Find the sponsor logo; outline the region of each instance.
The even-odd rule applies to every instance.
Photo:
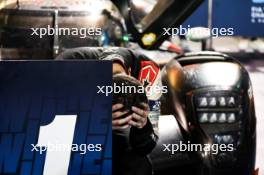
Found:
[[[159,72],[159,68],[151,61],[142,61],[141,64],[141,68],[138,79],[144,86],[144,87],[148,86],[152,86],[157,77]]]

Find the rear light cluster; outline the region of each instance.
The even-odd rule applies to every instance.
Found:
[[[227,166],[231,166],[237,161],[237,157],[235,155],[235,151],[237,147],[236,147],[238,139],[238,137],[233,133],[231,134],[215,134],[213,139],[214,143],[219,144],[224,144],[226,145],[231,144],[233,145],[234,151],[227,152],[229,151],[224,152],[220,152],[216,155],[213,156],[215,161],[219,164],[222,165]]]
[[[213,112],[209,113],[205,112],[201,112],[199,113],[198,114],[198,119],[199,123],[232,123],[236,122],[237,118],[238,118],[236,114],[237,113],[231,112],[224,113],[224,112],[219,113]]]
[[[216,134],[215,136],[214,134],[214,143],[221,144],[233,144],[235,140],[234,136],[230,134],[226,135],[220,135]]]
[[[197,107],[234,107],[236,105],[236,101],[234,96],[227,97],[223,96],[218,96],[220,97],[199,97],[197,100]]]
[[[202,124],[209,123],[234,123],[238,121],[239,109],[238,111],[239,103],[239,98],[233,95],[228,96],[226,95],[215,95],[209,96],[207,93],[207,96],[200,96],[195,99],[195,103],[197,114],[197,118],[198,122]]]
[[[234,146],[234,150],[230,152],[219,152],[215,155],[212,155],[215,165],[221,167],[227,167],[231,166],[238,160],[237,158],[236,151],[241,141],[241,134],[243,129],[242,124],[243,117],[242,103],[242,97],[236,93],[232,92],[224,91],[214,91],[212,92],[208,92],[196,94],[194,97],[193,102],[196,113],[195,114],[196,121],[200,124],[201,128],[211,139],[212,143],[217,144],[224,144],[226,145],[231,144]]]

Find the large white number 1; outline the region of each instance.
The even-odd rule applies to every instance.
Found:
[[[66,145],[71,146],[73,141],[75,127],[76,123],[77,115],[56,115],[54,120],[53,121],[53,122],[48,125],[40,127],[39,137],[38,142],[38,146],[42,146],[47,147],[46,158],[44,168],[43,175],[67,175],[68,171],[68,168],[70,160],[71,150],[67,148],[67,151],[49,151],[49,148],[51,144],[57,145],[55,144]]]

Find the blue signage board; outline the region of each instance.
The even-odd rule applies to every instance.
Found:
[[[213,7],[212,22],[213,28],[233,28],[234,34],[236,36],[259,37],[264,37],[264,0],[231,0],[233,1],[227,0],[213,0]],[[207,26],[208,15],[208,1],[206,0],[183,24],[185,27],[189,25],[192,27],[199,26]]]
[[[112,86],[112,63],[108,61],[2,61],[0,64],[0,175],[9,175],[13,174],[20,175],[80,175],[84,174],[89,175],[111,175],[112,157],[112,140],[111,113],[112,99],[111,95],[107,96],[98,92],[98,86]]]

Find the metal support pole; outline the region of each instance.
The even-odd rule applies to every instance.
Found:
[[[58,10],[55,10],[54,13],[53,20],[54,18],[53,25],[53,26],[55,30],[53,37],[53,57],[55,58],[59,53],[59,48],[60,50],[59,43],[59,39],[58,32],[59,28],[58,23]]]
[[[210,30],[211,32],[212,30],[212,20],[213,6],[213,0],[208,0],[208,27]],[[213,49],[212,46],[213,42],[212,44],[212,34],[208,40],[207,44],[207,48],[208,50],[212,50]]]
[[[20,7],[20,5],[19,0],[16,1],[17,9],[21,8]]]

